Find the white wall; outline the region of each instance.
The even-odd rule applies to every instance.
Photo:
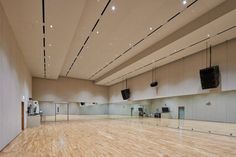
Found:
[[[0,150],[10,142],[14,138],[21,132],[21,101],[25,102],[25,112],[27,107],[27,101],[31,95],[31,76],[24,62],[24,59],[17,45],[15,38],[2,7],[0,3],[0,90],[0,146]],[[26,125],[26,112],[25,114],[25,127]],[[23,100],[23,95],[26,98]]]
[[[33,99],[41,101],[47,101],[68,102],[88,102],[107,103],[108,101],[108,87],[95,85],[92,81],[80,80],[81,79],[63,78],[63,77],[56,80],[49,80],[37,78],[33,78]]]
[[[205,51],[203,51],[161,67],[158,70],[157,79],[159,83],[159,88],[150,88],[151,77],[151,73],[150,71],[128,80],[128,86],[131,91],[131,100],[136,100],[151,99],[156,98],[177,96],[198,94],[205,93],[210,93],[210,90],[202,90],[200,83],[199,69],[206,67],[206,56]],[[232,40],[217,46],[212,49],[212,65],[220,65],[221,79],[221,86],[215,91],[223,91],[236,90],[236,52],[235,54],[236,46],[236,39]],[[119,83],[110,87],[109,88],[109,102],[113,103],[116,102],[123,102],[120,92],[122,88],[122,83]]]

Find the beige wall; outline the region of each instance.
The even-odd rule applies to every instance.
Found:
[[[108,101],[108,87],[95,85],[92,81],[81,80],[79,79],[66,78],[62,77],[57,80],[48,80],[37,78],[33,78],[33,99],[41,101],[47,101],[68,102],[88,102],[107,103]]]
[[[151,76],[151,72],[147,72],[136,77],[132,78],[128,80],[128,86],[131,91],[131,100],[138,100],[158,98],[167,97],[198,94],[207,93],[213,92],[209,90],[202,90],[200,83],[199,69],[206,67],[206,55],[204,51],[198,53],[177,61],[161,67],[158,70],[157,79],[159,83],[159,88],[150,88]],[[212,65],[220,65],[221,77],[221,86],[215,91],[225,91],[236,90],[236,52],[235,54],[236,46],[236,39],[232,40],[224,43],[217,46],[212,49]],[[109,88],[109,102],[113,103],[116,102],[123,102],[120,92],[122,88],[122,83],[119,83],[110,87]]]
[[[149,103],[144,107],[150,111],[149,113],[154,113],[157,108],[161,109],[161,107],[167,105],[170,109],[172,118],[178,118],[178,106],[185,106],[185,118],[190,119],[211,121],[230,122],[236,123],[235,109],[236,111],[236,52],[235,54],[236,46],[236,39],[232,40],[219,45],[213,48],[212,53],[212,61],[213,65],[219,65],[221,74],[221,85],[218,89],[210,90],[202,90],[200,83],[199,69],[206,67],[206,52],[200,52],[180,60],[161,67],[158,70],[157,79],[159,83],[159,88],[150,88],[151,76],[151,72],[147,72],[138,76],[128,80],[128,87],[131,91],[131,96],[130,101],[123,101],[121,95],[120,91],[122,88],[122,82],[109,87],[109,114],[130,114],[130,108],[136,104],[140,105],[137,100],[144,100]],[[210,102],[212,105],[205,105]],[[150,102],[149,99],[155,99]]]
[[[21,132],[21,101],[25,102],[25,112],[27,107],[27,101],[31,95],[31,76],[24,62],[24,59],[18,47],[13,33],[8,22],[5,14],[0,3],[0,90],[0,146],[0,150]],[[25,125],[26,123],[26,111],[25,113]],[[23,100],[23,95],[25,99]]]

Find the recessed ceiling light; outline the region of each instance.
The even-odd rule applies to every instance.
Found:
[[[52,56],[48,56],[49,60],[51,57]]]
[[[50,28],[53,28],[53,25],[50,25]]]
[[[149,30],[153,30],[152,26],[151,28],[150,26]]]
[[[210,37],[210,34],[207,34],[207,37]]]
[[[114,5],[111,7],[112,11],[115,11],[116,7]]]
[[[53,46],[51,45],[53,44],[48,44],[49,47]]]
[[[96,31],[97,34],[99,34],[99,31]]]
[[[183,5],[187,4],[187,0],[184,0],[182,1]]]
[[[132,45],[130,42],[129,44],[130,48]]]

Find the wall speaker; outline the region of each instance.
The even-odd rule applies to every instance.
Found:
[[[200,72],[200,76],[202,88],[203,89],[217,88],[219,86],[220,82],[220,75],[219,66],[213,66],[205,69],[201,69]]]
[[[155,87],[158,86],[158,82],[156,80],[154,83],[153,81],[150,85],[151,87]]]
[[[121,90],[121,95],[122,93],[123,100],[126,100],[130,98],[130,91],[127,87],[127,89]]]

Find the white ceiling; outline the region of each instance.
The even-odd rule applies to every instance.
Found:
[[[45,18],[46,36],[45,34],[46,42],[46,62],[47,78],[57,79],[61,71],[66,56],[69,50],[71,42],[83,11],[86,0],[45,0]],[[42,8],[42,0],[1,0],[4,9],[15,34],[16,38],[24,56],[27,64],[33,76],[38,77],[44,77],[43,37],[44,37],[43,33]],[[54,28],[49,28],[51,24]]]
[[[187,4],[183,5],[182,0],[88,0],[45,0],[45,19],[46,32],[43,36],[42,6],[42,0],[0,0],[7,15],[27,64],[31,72],[34,77],[44,77],[44,70],[43,37],[45,37],[46,41],[45,51],[46,53],[46,79],[56,79],[60,76],[94,80],[97,84],[104,85],[111,85],[123,80],[123,79],[132,77],[149,70],[154,66],[149,63],[164,57],[168,57],[154,64],[161,66],[197,52],[205,48],[205,43],[200,43],[191,47],[187,48],[186,47],[205,38],[209,34],[211,35],[209,40],[213,45],[218,44],[232,38],[236,37],[236,27],[218,36],[213,36],[217,33],[236,25],[236,4],[234,0],[187,0]],[[176,50],[181,50],[182,48],[186,49],[176,54],[168,56]],[[220,13],[212,13],[211,9],[218,9]],[[178,15],[168,22],[167,21],[176,14]],[[153,31],[163,24],[161,28],[154,32]],[[141,40],[143,40],[135,46],[133,45]],[[197,21],[201,16],[203,20]],[[146,36],[152,32],[151,36]]]

